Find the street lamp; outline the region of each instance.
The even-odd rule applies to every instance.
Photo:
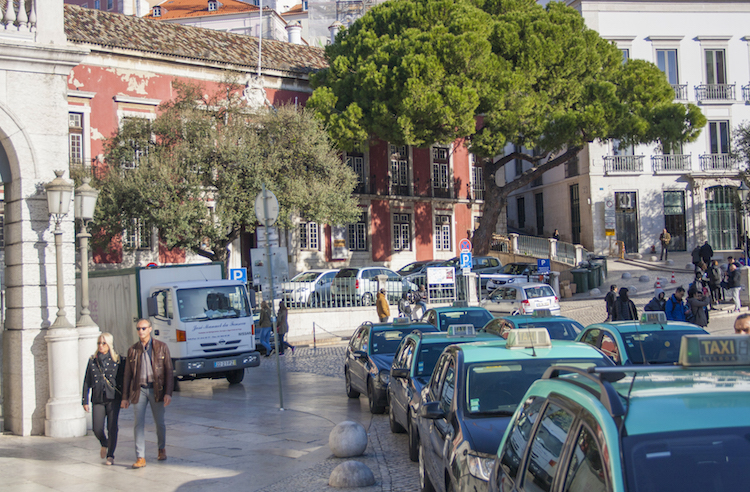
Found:
[[[88,267],[88,241],[91,235],[88,231],[87,226],[93,218],[99,191],[90,186],[91,177],[84,177],[82,185],[75,190],[74,207],[74,212],[75,218],[81,220],[81,231],[78,235],[80,242],[81,278],[81,316],[77,323],[77,327],[95,327],[98,333],[98,327],[91,318],[89,308]]]
[[[55,219],[55,228],[54,233],[55,239],[57,278],[57,303],[58,307],[57,318],[50,328],[72,328],[72,326],[66,318],[63,287],[62,241],[62,235],[61,222],[64,217],[69,212],[70,199],[73,192],[73,185],[62,178],[64,171],[54,171],[56,176],[54,180],[44,185],[47,195],[48,208],[49,214]]]
[[[746,215],[748,211],[746,206],[748,195],[750,192],[750,188],[742,179],[740,186],[736,189],[740,196],[743,214]],[[746,225],[743,238],[745,258],[745,265],[750,266],[748,255],[748,238],[747,223],[748,222],[744,221],[745,225]]]

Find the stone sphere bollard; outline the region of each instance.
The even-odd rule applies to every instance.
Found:
[[[329,484],[331,487],[342,488],[365,487],[375,484],[375,478],[371,470],[364,464],[358,461],[351,460],[340,464],[333,470],[329,478]]]
[[[599,288],[594,288],[589,291],[589,295],[593,297],[593,296],[597,296],[601,294],[601,292]]]
[[[622,275],[621,279],[630,279],[632,277],[630,273],[628,272],[624,272]]]
[[[368,440],[367,434],[364,428],[360,423],[351,421],[343,421],[334,427],[329,435],[329,447],[335,456],[341,458],[348,458],[362,455],[366,449]]]
[[[674,265],[674,260],[669,260],[669,259],[665,261],[665,264],[670,266]]]
[[[695,265],[691,263],[690,264],[686,264],[685,269],[688,270],[693,270],[695,269]]]
[[[659,257],[655,255],[651,255],[650,257],[650,261],[652,262],[656,262],[659,261]]]
[[[643,275],[639,277],[639,282],[649,282],[650,280],[649,276],[645,275]]]
[[[638,291],[636,287],[632,285],[628,286],[627,285],[628,292],[628,296],[632,298],[635,294],[636,295]]]

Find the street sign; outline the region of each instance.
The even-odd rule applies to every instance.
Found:
[[[472,249],[472,244],[470,240],[466,238],[465,238],[460,241],[459,246],[459,250],[462,252],[470,252]]]
[[[466,270],[466,269],[470,270],[472,266],[472,253],[470,252],[462,251],[460,254],[460,268],[464,270]]]
[[[539,273],[549,273],[551,268],[550,261],[549,259],[537,259],[538,274]]]
[[[245,283],[247,282],[247,268],[243,267],[241,268],[235,268],[229,270],[229,276],[231,280],[236,280]]]
[[[269,190],[265,189],[258,194],[255,201],[255,212],[257,220],[262,224],[265,224],[268,220],[268,225],[272,225],[277,219],[279,215],[279,205],[277,197]],[[264,196],[266,204],[264,208]]]
[[[604,222],[605,228],[605,236],[616,236],[616,217],[615,200],[611,195],[605,198]]]

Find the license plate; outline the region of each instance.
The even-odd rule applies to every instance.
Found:
[[[214,367],[216,368],[225,367],[236,366],[238,361],[234,360],[227,360],[225,361],[218,361],[214,362]]]
[[[546,307],[550,305],[550,301],[541,301],[543,302],[538,302],[537,305],[542,307]]]

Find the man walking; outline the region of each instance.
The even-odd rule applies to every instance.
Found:
[[[740,312],[741,304],[740,300],[741,280],[741,273],[736,263],[729,264],[727,276],[728,278],[727,283],[727,287],[730,291],[734,304],[734,312]]]
[[[668,321],[686,321],[686,306],[684,302],[685,289],[681,286],[676,289],[674,294],[667,301],[665,307],[665,313]]]
[[[387,322],[390,316],[390,312],[389,305],[386,295],[386,289],[382,287],[377,295],[376,304],[376,309],[380,324]]]
[[[671,236],[665,227],[659,237],[661,245],[661,255],[660,260],[668,260],[668,247],[671,242]]]
[[[126,361],[121,408],[128,408],[131,402],[134,406],[134,433],[136,461],[131,467],[138,468],[146,467],[145,454],[145,436],[144,431],[146,406],[150,405],[156,428],[158,445],[158,460],[162,461],[167,459],[165,447],[166,433],[164,414],[165,407],[170,404],[174,384],[171,357],[167,345],[151,338],[152,327],[149,319],[140,319],[136,324],[139,341],[129,348]]]
[[[700,250],[700,254],[702,262],[706,265],[710,265],[712,257],[714,253],[712,248],[706,240]]]
[[[604,322],[612,321],[615,313],[615,302],[617,298],[616,290],[617,286],[611,284],[609,292],[605,296],[605,305],[607,313],[607,317]]]

